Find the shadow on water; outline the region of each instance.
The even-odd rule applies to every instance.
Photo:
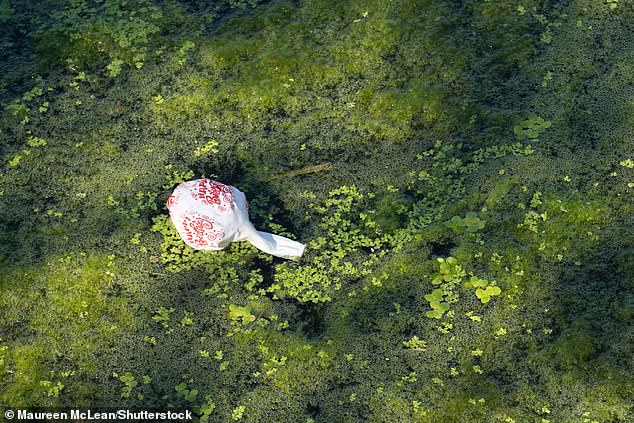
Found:
[[[306,303],[299,306],[300,311],[301,329],[302,332],[308,340],[318,340],[322,338],[327,328],[324,318],[324,311],[322,306],[310,303]]]

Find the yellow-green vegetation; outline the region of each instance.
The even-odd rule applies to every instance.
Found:
[[[79,404],[90,404],[90,395],[98,395],[103,391],[95,379],[99,377],[101,369],[96,357],[113,352],[117,341],[126,331],[133,331],[136,326],[136,319],[127,306],[126,299],[114,295],[118,285],[116,281],[120,270],[113,255],[79,253],[60,257],[49,257],[47,262],[35,266],[7,267],[0,277],[0,284],[3,294],[0,300],[0,312],[3,323],[2,344],[2,381],[5,388],[0,395],[0,402],[22,407],[37,404],[45,406]]]
[[[384,1],[284,0],[162,1],[84,0],[27,2],[0,0],[0,331],[0,410],[19,407],[166,409],[191,409],[199,422],[627,422],[634,413],[633,341],[630,335],[634,316],[634,118],[634,3],[630,1]],[[247,243],[235,243],[221,251],[196,251],[183,243],[171,222],[164,202],[178,182],[208,176],[244,190],[255,227],[307,243],[304,257],[290,262],[266,255]]]

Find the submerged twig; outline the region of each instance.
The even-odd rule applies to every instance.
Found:
[[[331,170],[331,163],[325,163],[317,165],[308,166],[301,169],[293,170],[273,175],[265,179],[267,181],[273,181],[279,179],[288,177],[292,177],[315,173],[329,171]]]

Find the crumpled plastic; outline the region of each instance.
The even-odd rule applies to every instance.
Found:
[[[197,250],[222,250],[232,242],[248,241],[257,248],[266,253],[279,257],[289,259],[302,256],[306,245],[282,236],[256,230],[248,218],[248,203],[243,192],[234,187],[206,178],[184,182],[177,186],[168,200],[167,205],[172,223],[185,243]]]

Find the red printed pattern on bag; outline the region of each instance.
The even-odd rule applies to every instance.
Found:
[[[172,206],[173,206],[176,201],[176,197],[173,195],[168,198],[167,205],[168,210],[170,210]]]
[[[198,249],[209,246],[217,249],[224,236],[224,232],[221,227],[215,228],[214,227],[215,222],[209,217],[196,213],[192,216],[185,216],[182,220],[182,225],[185,231],[187,240],[189,244]]]
[[[223,212],[231,210],[235,208],[235,200],[232,192],[230,186],[208,179],[202,179],[192,192],[193,199],[201,200],[203,205],[216,206],[219,211]]]

